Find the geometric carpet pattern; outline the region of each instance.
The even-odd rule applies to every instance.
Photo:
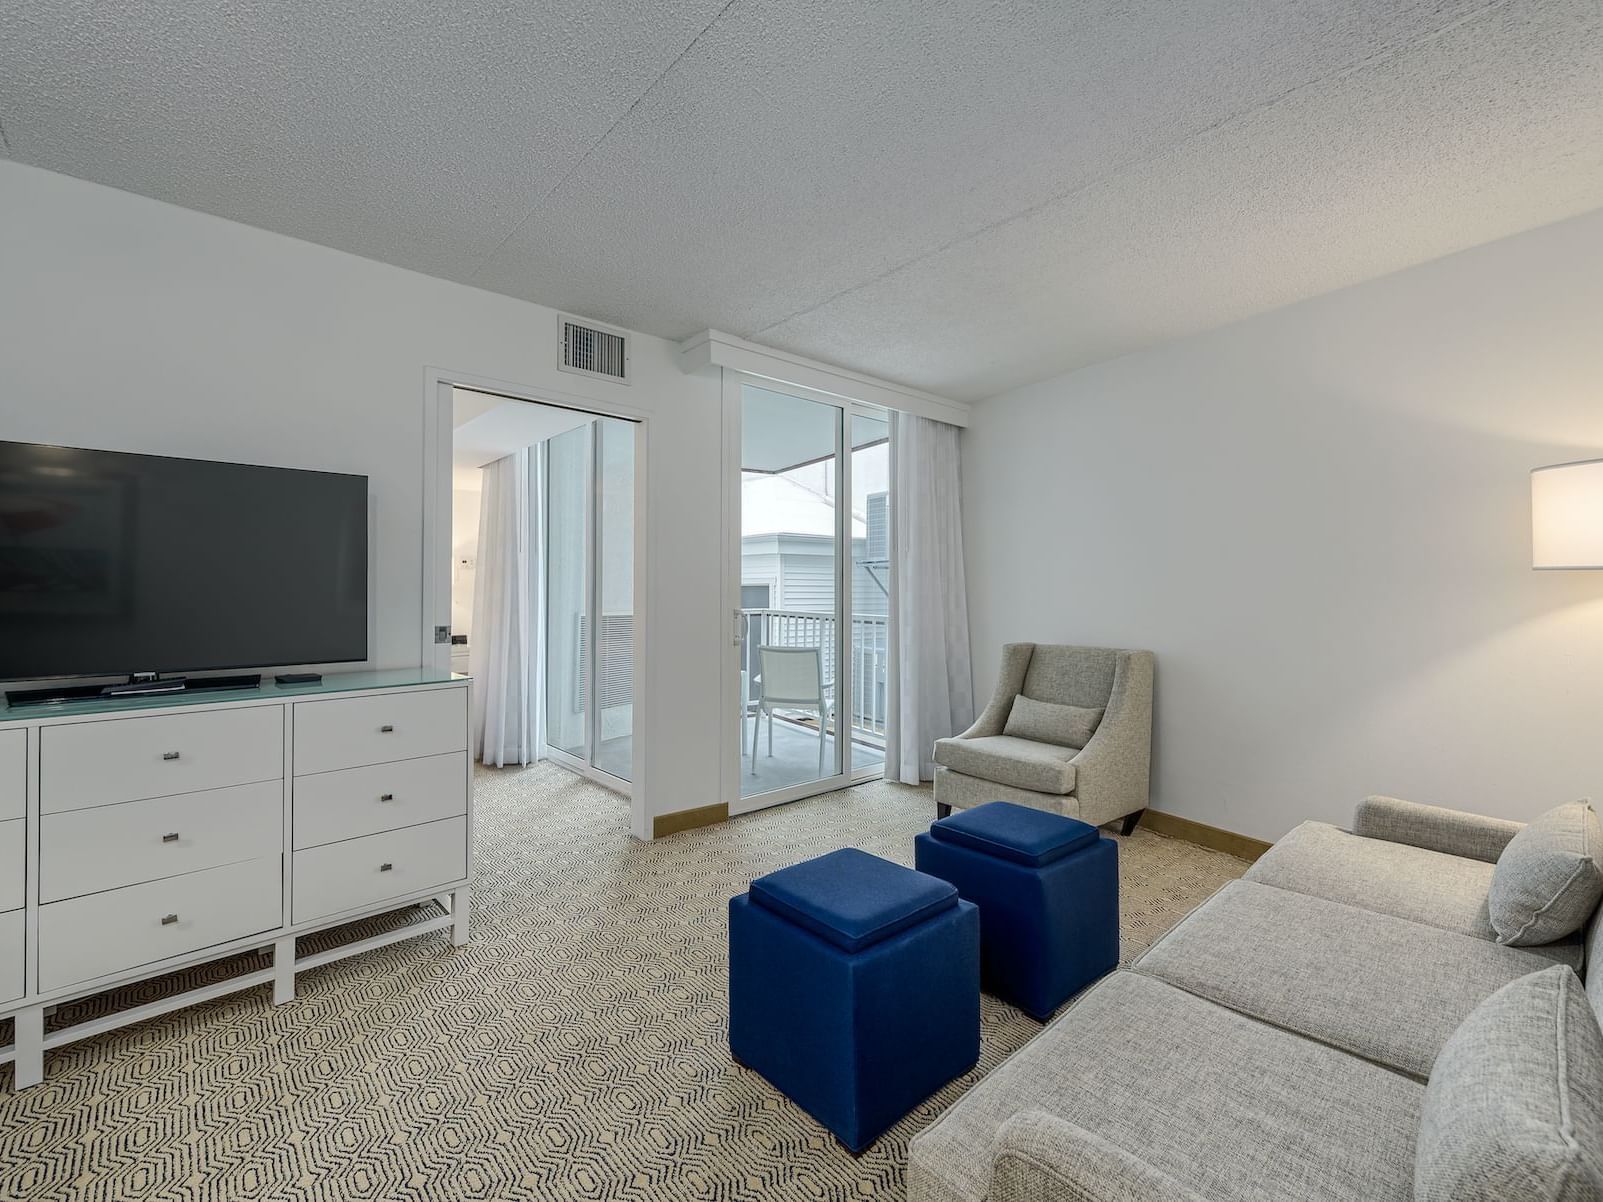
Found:
[[[45,1084],[14,1095],[8,1067],[0,1066],[0,1198],[11,1200],[405,1200],[499,1199],[801,1200],[902,1198],[907,1140],[1041,1028],[1017,1010],[985,997],[980,1065],[928,1101],[857,1159],[758,1076],[731,1063],[727,1050],[725,904],[756,875],[847,845],[908,863],[912,838],[934,815],[929,791],[876,782],[642,845],[629,837],[627,807],[616,796],[550,765],[480,772],[476,783],[478,880],[471,943],[455,949],[436,932],[302,974],[296,1001],[276,1009],[262,987],[50,1052]],[[1243,861],[1141,830],[1120,845],[1123,954],[1136,954],[1247,865]],[[149,1000],[150,990],[185,987],[250,964],[247,956],[79,1007],[78,1015]],[[389,920],[414,922],[432,910],[423,906]]]

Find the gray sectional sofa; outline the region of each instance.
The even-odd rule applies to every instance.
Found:
[[[1603,1130],[1594,1121],[1603,1100],[1603,970],[1581,985],[1569,971],[1603,950],[1597,918],[1581,933],[1538,947],[1496,943],[1487,908],[1494,864],[1521,824],[1376,797],[1359,807],[1353,830],[1305,822],[1124,970],[1103,979],[911,1142],[908,1189],[912,1202],[1296,1200],[1306,1202],[1462,1197],[1596,1198],[1603,1162]],[[1560,1168],[1521,1169],[1513,1176],[1485,1148],[1512,1131]],[[1493,1044],[1524,1023],[1536,1057],[1569,1046],[1546,1073],[1525,1069]],[[1470,1115],[1444,1133],[1442,1112],[1500,1106],[1507,1091],[1517,1117],[1478,1115],[1488,1135],[1475,1136]],[[1513,1085],[1547,1096],[1555,1073],[1563,1099],[1547,1127]],[[1477,1063],[1493,1065],[1495,1086],[1472,1085]]]

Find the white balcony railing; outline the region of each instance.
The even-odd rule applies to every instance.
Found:
[[[850,646],[844,650],[851,656],[849,715],[853,740],[884,748],[888,692],[888,617],[881,615],[853,615],[850,625]],[[743,665],[754,682],[757,674],[755,650],[759,645],[821,649],[826,677],[832,680],[837,673],[836,617],[824,612],[770,609],[746,609]],[[758,692],[754,683],[749,700],[754,700]]]

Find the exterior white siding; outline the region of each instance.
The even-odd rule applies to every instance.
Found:
[[[781,559],[772,536],[744,540],[741,563],[741,582],[743,586],[758,585],[770,587],[770,607],[777,607],[780,594]]]
[[[782,538],[780,544],[780,591],[773,608],[812,612],[833,613],[835,608],[835,566],[832,540]]]
[[[834,584],[833,540],[821,537],[785,535],[764,535],[743,539],[741,584],[771,586],[769,608],[794,611],[832,613],[835,607]],[[888,615],[888,596],[883,585],[888,583],[888,569],[881,567],[872,572],[860,562],[866,548],[863,539],[854,540],[853,609],[857,615]]]

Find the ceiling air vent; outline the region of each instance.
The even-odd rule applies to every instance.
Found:
[[[561,370],[603,378],[622,383],[628,383],[628,346],[626,333],[562,315],[560,319],[561,341]]]

